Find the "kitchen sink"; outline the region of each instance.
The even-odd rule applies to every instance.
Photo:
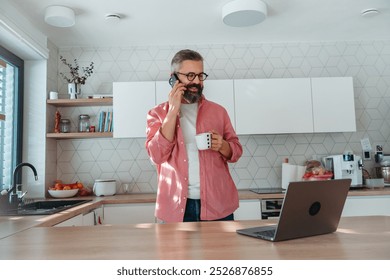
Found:
[[[38,201],[26,204],[22,206],[17,209],[10,210],[0,213],[0,215],[7,216],[17,216],[40,215],[48,215],[60,212],[93,200],[51,200],[49,201]]]

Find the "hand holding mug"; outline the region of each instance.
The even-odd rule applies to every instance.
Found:
[[[220,135],[217,131],[213,130],[212,129],[212,134],[211,149],[218,152],[221,150],[223,143],[223,139],[222,135]]]
[[[201,133],[196,135],[195,137],[197,148],[200,150],[206,150],[211,148],[212,146],[212,133],[210,132],[204,132],[206,133]]]
[[[198,134],[195,136],[198,149],[201,150],[211,149],[215,151],[219,152],[222,147],[223,143],[223,137],[220,135],[214,130],[210,131],[212,132],[207,132]]]

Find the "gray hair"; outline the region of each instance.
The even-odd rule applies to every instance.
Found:
[[[171,64],[171,71],[173,72],[177,71],[181,66],[181,63],[186,60],[201,61],[203,62],[203,57],[197,52],[189,49],[185,49],[176,53],[172,59]]]

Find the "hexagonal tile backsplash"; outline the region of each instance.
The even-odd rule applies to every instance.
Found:
[[[354,81],[357,133],[351,133],[264,135],[239,136],[245,152],[237,163],[230,165],[232,176],[239,189],[266,187],[279,187],[281,183],[281,165],[284,158],[289,158],[291,163],[303,165],[307,159],[320,159],[326,155],[351,151],[360,155],[362,151],[360,139],[369,138],[373,147],[378,144],[383,145],[385,152],[390,152],[390,41],[365,42],[278,43],[274,44],[171,46],[149,46],[98,48],[62,48],[58,52],[68,59],[78,58],[80,65],[88,65],[92,60],[95,64],[95,71],[82,88],[82,95],[105,94],[112,94],[112,82],[123,81],[144,81],[167,80],[170,72],[170,60],[177,51],[184,48],[191,48],[199,51],[205,58],[205,70],[211,79],[275,78],[322,77],[352,76]],[[118,182],[118,192],[156,192],[156,172],[147,155],[144,145],[145,139],[89,139],[85,140],[62,140],[57,142],[57,177],[65,181],[74,181],[79,180],[91,186],[96,178],[115,178]],[[74,126],[81,111],[80,108],[66,108],[62,113],[71,118]],[[59,90],[61,95],[66,95],[66,83],[59,78]],[[375,163],[372,159],[364,162],[366,169],[371,173]],[[100,108],[82,109],[96,116]],[[59,72],[65,69],[59,62]]]

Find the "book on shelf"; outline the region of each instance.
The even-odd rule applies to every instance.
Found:
[[[113,130],[112,131],[113,116],[113,112],[110,112],[110,116],[108,126],[108,132],[112,132]]]
[[[109,111],[105,112],[106,111],[101,111],[99,116],[98,131],[99,132],[112,132],[113,126],[113,112]]]
[[[104,124],[104,132],[108,132],[109,131],[108,129],[111,116],[111,114],[109,110],[107,113],[106,111],[106,118]]]

